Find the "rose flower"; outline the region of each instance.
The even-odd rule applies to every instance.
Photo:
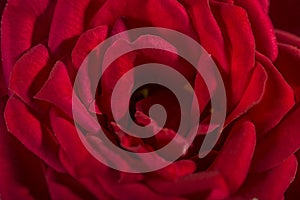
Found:
[[[0,199],[7,199],[212,199],[300,199],[300,171],[298,167],[300,140],[300,78],[300,38],[292,33],[300,35],[295,20],[285,24],[293,13],[279,13],[281,6],[279,1],[253,0],[66,0],[0,0],[1,24],[0,101]],[[158,63],[166,65],[181,74],[192,87],[188,88],[182,85],[183,91],[196,94],[201,115],[195,137],[190,145],[186,147],[178,159],[163,168],[143,173],[133,173],[114,169],[96,159],[87,148],[80,137],[80,132],[85,132],[88,141],[105,154],[109,162],[117,162],[120,166],[127,165],[126,158],[104,148],[90,131],[96,127],[89,118],[90,113],[94,114],[106,137],[118,148],[134,153],[155,152],[170,143],[177,136],[181,117],[194,113],[193,102],[190,110],[180,111],[180,103],[170,89],[158,84],[147,84],[135,90],[130,86],[136,79],[134,73],[122,87],[124,93],[132,93],[127,109],[133,121],[142,127],[153,121],[153,131],[160,129],[153,137],[139,138],[126,133],[113,114],[112,109],[120,110],[128,105],[121,99],[117,107],[111,106],[112,94],[117,83],[123,75],[137,66],[149,63]],[[176,31],[185,35],[200,44],[207,52],[216,65],[223,81],[226,94],[226,115],[224,124],[214,124],[210,119],[224,107],[212,108],[213,96],[209,95],[207,83],[185,58],[168,51],[148,48],[129,52],[114,60],[103,74],[96,87],[92,86],[88,75],[76,90],[81,95],[77,99],[79,103],[80,131],[74,118],[73,103],[76,77],[87,56],[97,46],[111,37],[135,29],[145,27],[157,27]],[[211,150],[203,157],[199,156],[199,150],[206,136],[215,132],[221,129],[220,136]],[[155,124],[159,120],[151,117],[150,110],[155,103],[164,106],[167,121],[163,125]],[[147,40],[154,46],[169,44],[166,38]],[[218,84],[212,77],[208,83],[218,89]],[[153,165],[157,160],[142,160],[147,165]],[[157,154],[157,158],[164,160],[168,159]],[[133,38],[133,44],[141,38]],[[92,89],[97,92],[92,96]],[[299,13],[294,7],[294,13]]]

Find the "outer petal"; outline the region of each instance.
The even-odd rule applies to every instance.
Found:
[[[0,97],[5,96],[7,93],[7,85],[5,83],[4,72],[3,74],[2,59],[0,62]],[[4,8],[7,2],[5,1],[7,0],[4,0],[0,2],[0,16],[2,20],[2,16]],[[1,50],[1,39],[0,42],[0,57],[2,57]],[[0,26],[1,28],[1,24]]]
[[[299,166],[300,158],[300,150],[298,150],[298,152],[296,154],[297,159],[298,163],[298,166],[296,175],[295,179],[292,183],[288,189],[285,194],[285,198],[288,199],[295,199],[295,200],[299,198],[300,194],[299,185],[300,187],[300,164]]]
[[[163,200],[167,199],[174,200],[182,200],[184,199],[177,196],[162,195],[155,192],[143,184],[135,183],[134,184],[130,184],[118,185],[118,187],[116,189],[115,193],[117,193],[116,196],[117,199],[131,200],[134,199],[148,199]]]
[[[268,13],[270,4],[270,0],[258,0],[261,6],[265,13]]]
[[[218,172],[214,171],[210,171],[206,172],[201,172],[184,177],[174,182],[166,181],[157,179],[150,180],[146,182],[156,191],[162,194],[167,195],[181,196],[192,199],[223,199],[228,196],[229,192],[226,184],[222,176]]]
[[[254,173],[249,175],[245,183],[241,189],[238,193],[239,196],[247,199],[251,199],[255,198],[260,199],[272,199],[277,200],[283,199],[284,193],[290,184],[294,179],[297,167],[297,161],[294,155],[292,155],[286,160],[278,166],[267,171],[260,173]]]
[[[83,61],[91,50],[92,50],[103,41],[104,41],[107,36],[108,28],[107,26],[100,26],[93,29],[87,31],[80,36],[72,52],[72,62],[76,70],[77,69],[78,70]]]
[[[64,171],[63,167],[58,159],[58,150],[59,148],[51,133],[48,128],[43,126],[39,119],[36,118],[31,112],[29,108],[27,108],[25,104],[15,96],[11,96],[7,103],[5,111],[5,118],[8,130],[31,151],[39,157],[49,165],[55,169],[59,171]]]
[[[56,136],[58,141],[61,146],[60,154],[59,156],[62,163],[67,172],[76,179],[88,190],[96,196],[100,198],[107,196],[107,197],[111,196],[104,190],[109,188],[109,184],[112,180],[116,178],[116,172],[111,171],[110,169],[103,165],[92,157],[90,153],[86,150],[79,138],[77,131],[75,128],[74,124],[67,120],[61,111],[55,108],[50,111],[50,120],[53,131]],[[92,178],[96,176],[96,179]]]
[[[46,174],[47,182],[49,190],[51,197],[51,199],[59,199],[63,198],[64,199],[69,199],[76,200],[87,199],[92,200],[97,198],[93,196],[93,195],[85,190],[84,187],[72,178],[66,174],[61,174],[56,172],[50,168],[48,168]],[[108,197],[101,196],[103,197],[100,198],[104,199],[108,199]]]
[[[289,113],[280,123],[276,128],[268,133],[263,137],[261,139],[258,143],[257,148],[256,148],[252,165],[252,171],[263,171],[271,168],[279,164],[288,157],[292,154],[296,152],[300,147],[300,136],[299,138],[300,128],[299,122],[300,114],[300,108],[299,106]]]
[[[240,101],[235,108],[226,119],[226,125],[228,124],[239,117],[247,112],[247,111],[260,102],[265,91],[266,84],[267,80],[267,73],[261,64],[257,63],[248,86]]]
[[[221,3],[214,3],[212,7],[222,32],[222,33],[227,40],[227,46],[229,46],[230,70],[230,82],[226,84],[231,88],[228,90],[229,106],[230,111],[238,102],[242,96],[248,84],[251,77],[251,74],[255,65],[254,58],[255,60],[255,43],[253,35],[247,13],[244,10],[237,6]]]
[[[214,56],[223,71],[228,73],[230,69],[228,57],[224,39],[222,33],[218,24],[211,10],[208,0],[198,1],[195,0],[191,1],[183,0],[183,4],[184,3],[192,19],[192,22],[198,35],[201,44],[208,52]]]
[[[282,76],[269,60],[265,57],[257,53],[257,58],[259,63],[260,63],[264,66],[266,71],[268,75],[268,79],[266,85],[265,92],[260,103],[255,106],[247,113],[246,118],[251,119],[255,125],[258,135],[258,139],[265,133],[278,124],[279,122],[287,112],[291,110],[295,103],[293,90]]]
[[[47,81],[43,87],[41,89],[35,96],[35,98],[46,101],[53,104],[62,110],[66,113],[71,117],[72,117],[72,87],[71,82],[69,78],[67,70],[65,66],[62,62],[58,61],[55,65]]]
[[[66,67],[62,62],[58,61],[55,65],[46,83],[41,89],[35,96],[37,99],[45,101],[55,106],[67,114],[70,119],[74,118],[73,117],[73,112],[78,112],[81,118],[80,124],[88,130],[94,131],[98,129],[98,123],[94,119],[90,117],[90,115],[79,99],[75,95],[72,97],[72,93],[73,89]],[[72,112],[72,99],[73,97],[77,105],[77,110]]]
[[[277,47],[277,43],[273,26],[267,12],[264,12],[264,11],[258,0],[235,0],[235,4],[240,6],[244,8],[247,12],[255,38],[255,42],[257,47],[256,49],[261,53],[267,56],[270,60],[274,61],[276,59],[278,51]]]
[[[290,45],[295,46],[298,48],[300,48],[300,37],[298,37],[298,36],[291,33],[286,32],[281,30],[276,30],[276,34],[278,42],[279,43],[286,44]]]
[[[6,199],[46,199],[44,200],[50,199],[48,191],[46,182],[44,176],[44,170],[42,161],[25,148],[24,145],[17,140],[10,134],[8,133],[3,116],[5,102],[7,98],[1,98],[0,101],[0,165],[0,190],[1,198]]]
[[[51,25],[51,29],[50,29],[48,45],[50,49],[51,53],[53,53],[55,57],[62,56],[62,54],[65,54],[70,51],[76,40],[75,39],[83,32],[84,28],[85,11],[86,11],[89,1],[90,0],[61,0],[57,2],[54,13]]]
[[[49,25],[51,21],[51,15],[55,2],[56,1],[44,0],[43,1],[37,0],[28,0],[24,1],[16,0],[11,0],[7,5],[3,14],[1,30],[1,45],[3,62],[4,74],[5,79],[7,84],[8,83],[11,70],[18,58],[28,49],[33,45],[47,38],[47,34],[49,33]]]
[[[255,129],[254,125],[250,122],[240,122],[233,128],[224,145],[220,153],[214,162],[211,167],[212,170],[218,170],[224,177],[232,193],[238,190],[244,181],[247,175],[251,162],[256,142],[256,136]]]
[[[181,178],[191,174],[196,170],[196,166],[194,162],[191,160],[179,160],[162,169],[155,172],[155,174],[157,174],[167,179],[172,180],[177,180]]]
[[[96,15],[91,25],[94,27],[101,25],[109,25],[111,26],[121,17],[125,19],[129,25],[133,25],[134,27],[141,26],[131,22],[131,20],[134,21],[142,22],[143,26],[147,26],[162,27],[171,29],[176,30],[189,35],[193,37],[192,27],[191,27],[189,18],[183,6],[179,2],[171,0],[159,1],[161,0],[147,0],[143,1],[137,0],[125,1],[111,0],[105,2]]]
[[[296,99],[296,102],[299,103],[300,101],[300,82],[299,78],[300,70],[300,49],[294,46],[290,45],[283,44],[279,44],[279,54],[277,59],[275,63],[278,69],[287,81],[290,84],[294,91]]]
[[[24,54],[17,62],[15,66],[12,71],[10,81],[9,89],[16,95],[32,108],[33,108],[37,111],[41,111],[41,108],[46,109],[47,107],[42,106],[41,102],[39,102],[35,99],[33,99],[34,96],[43,85],[46,81],[52,67],[48,64],[49,58],[48,52],[45,46],[41,45],[37,45]],[[25,66],[28,69],[24,69]]]
[[[7,89],[5,82],[2,68],[1,63],[0,62],[0,97],[6,96],[8,92]]]

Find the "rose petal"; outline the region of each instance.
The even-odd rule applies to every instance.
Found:
[[[136,110],[148,115],[149,110],[153,105],[158,104],[163,106],[167,113],[166,114],[167,117],[166,122],[164,126],[165,128],[169,128],[175,130],[176,132],[178,128],[180,123],[181,117],[182,115],[186,115],[188,113],[181,113],[179,103],[178,101],[172,92],[168,90],[164,89],[162,90],[156,90],[154,91],[155,93],[146,98],[141,100],[136,103]]]
[[[138,146],[143,145],[144,145],[144,141],[143,143],[142,139],[128,135],[124,132],[122,131],[118,125],[113,122],[111,124],[115,133],[118,135],[120,141],[120,145],[124,148],[130,151],[134,151],[133,152],[137,150]]]
[[[43,87],[41,89],[35,96],[35,98],[46,101],[53,104],[59,108],[71,117],[72,117],[72,87],[70,79],[67,70],[65,66],[62,62],[58,61],[53,68],[47,81]]]
[[[85,190],[84,186],[80,184],[75,180],[69,176],[65,174],[60,174],[56,172],[50,168],[48,168],[46,174],[48,188],[50,193],[51,199],[59,199],[63,197],[65,199],[79,200],[82,199],[97,199],[91,193]],[[101,196],[101,199],[110,199],[106,196]]]
[[[245,113],[255,105],[261,100],[264,92],[265,92],[265,88],[267,80],[267,74],[265,70],[262,66],[261,64],[257,63],[248,86],[239,103],[226,119],[226,123],[224,124],[228,125],[231,122],[239,117]]]
[[[279,49],[279,54],[277,59],[275,63],[278,69],[289,84],[293,89],[295,94],[297,104],[300,100],[300,82],[299,78],[300,62],[300,49],[296,47],[289,45],[284,44],[280,44],[278,45]]]
[[[82,63],[86,58],[90,52],[92,50],[105,39],[107,35],[108,27],[106,26],[102,26],[89,30],[81,35],[76,44],[72,52],[72,62],[74,65],[76,71],[78,71],[81,66]],[[84,71],[85,75],[80,77],[82,78],[77,80],[81,82],[78,84],[77,91],[80,96],[81,101],[87,106],[88,105],[95,99],[95,95],[93,95],[91,89],[96,86],[91,87],[91,82],[89,74],[94,73],[92,72],[87,67],[87,71]]]
[[[231,71],[230,69],[231,83],[228,97],[230,102],[229,109],[230,111],[234,105],[235,106],[242,96],[248,84],[250,79],[250,75],[254,67],[255,51],[255,43],[254,38],[252,34],[251,25],[247,14],[244,10],[237,6],[219,3],[214,3],[212,7],[216,18],[220,26],[222,33],[227,39],[227,44],[230,48],[229,52]]]
[[[139,0],[123,1],[121,2],[117,0],[109,0],[111,1],[106,1],[98,11],[93,20],[91,24],[93,28],[100,25],[113,25],[119,18],[123,17],[130,25],[130,20],[135,21],[143,21],[143,26],[162,27],[167,28],[181,32],[191,36],[193,36],[192,27],[191,27],[189,18],[183,6],[178,2],[171,0],[159,1],[161,0],[146,0],[142,2]],[[176,16],[176,18],[173,17]]]
[[[91,29],[85,32],[81,35],[76,43],[75,47],[73,48],[72,55],[72,62],[76,70],[77,69],[78,70],[83,61],[91,50],[92,50],[106,38],[108,30],[108,26],[100,26],[93,29]]]
[[[260,2],[256,0],[252,1],[239,0],[235,0],[235,4],[242,7],[243,8],[247,11],[248,16],[251,23],[252,30],[255,37],[255,39],[256,49],[263,54],[267,56],[270,60],[274,61],[276,58],[278,53],[277,44],[277,43],[273,26],[267,12],[265,12],[260,4]]]
[[[199,37],[200,43],[208,52],[214,56],[223,71],[229,73],[230,69],[229,63],[227,57],[228,59],[227,51],[223,37],[219,26],[215,19],[210,7],[208,0],[198,1],[195,0],[191,1],[183,0],[184,3],[191,17],[194,26],[197,33]]]
[[[4,77],[2,65],[1,61],[0,64],[0,98],[7,95],[8,92]]]
[[[4,74],[2,64],[2,59],[0,62],[0,99],[3,96],[7,95],[7,90],[6,79],[4,78]],[[7,2],[6,1],[6,0],[0,2],[0,16],[2,20],[2,17],[3,11]],[[1,38],[0,41],[0,56],[2,56],[1,51]]]
[[[33,105],[33,96],[35,95],[45,82],[51,69],[48,63],[49,58],[48,51],[46,47],[42,45],[37,45],[24,54],[17,62],[14,67],[11,74],[9,89],[15,94],[28,104]],[[23,69],[26,65],[27,69]]]
[[[184,199],[176,196],[165,196],[158,193],[154,192],[149,188],[143,184],[133,183],[135,184],[130,184],[118,185],[118,187],[116,189],[116,195],[115,195],[117,199],[131,200],[134,199],[150,199],[161,200],[165,200],[166,198],[172,200],[182,200]]]
[[[44,176],[44,167],[42,161],[24,147],[24,145],[17,140],[10,134],[7,131],[5,124],[4,117],[3,119],[4,106],[6,99],[2,98],[0,100],[0,166],[0,190],[1,198],[6,199],[50,199],[46,182]]]
[[[109,118],[109,120],[113,120],[111,108],[111,96],[115,86],[119,79],[127,72],[134,67],[134,63],[135,53],[129,53],[116,59],[103,73],[103,75],[101,81],[101,93],[100,102],[99,106],[101,111],[103,111],[103,113],[107,114]],[[131,75],[128,79],[124,80],[122,84],[119,86],[123,88],[119,90],[124,92],[125,97],[127,93],[130,93],[134,83],[133,79],[135,79]],[[125,100],[123,99],[116,99],[117,103],[115,104],[118,104],[120,108],[126,108],[127,104]],[[113,114],[115,118],[117,119],[115,120],[122,118],[124,113],[118,112]],[[114,47],[112,48],[122,48],[122,44],[116,42]],[[121,46],[118,45],[120,44]]]
[[[44,161],[49,165],[58,171],[63,172],[64,170],[58,158],[58,152],[59,148],[52,134],[49,129],[42,124],[38,118],[31,113],[29,108],[20,100],[16,96],[12,95],[8,101],[5,110],[5,118],[8,130],[13,135],[27,148]]]
[[[61,153],[63,150],[64,154],[60,153],[60,158],[67,156],[67,157],[62,160],[63,164],[66,169],[71,172],[73,173],[70,174],[76,174],[73,171],[78,169],[80,171],[79,163],[84,163],[87,159],[91,159],[90,155],[89,154],[84,147],[81,141],[80,140],[74,125],[70,122],[62,117],[64,115],[55,109],[51,109],[50,114],[50,120],[53,131],[61,147]],[[64,162],[63,161],[67,160],[73,163],[70,165]],[[80,175],[79,171],[77,175]]]
[[[196,165],[193,161],[189,160],[180,160],[173,163],[166,167],[154,172],[155,174],[160,175],[160,176],[170,180],[177,180],[185,176],[192,174],[196,169]]]
[[[23,1],[17,0],[11,0],[7,5],[4,11],[2,20],[1,37],[1,48],[3,61],[4,75],[7,85],[9,80],[10,73],[15,63],[20,56],[28,49],[33,45],[35,45],[45,39],[46,39],[49,32],[49,25],[51,21],[52,12],[55,2],[56,1],[44,0],[43,1],[37,0],[27,0]]]
[[[263,95],[262,99],[259,104],[256,105],[248,112],[246,117],[251,120],[255,124],[258,135],[258,138],[263,135],[272,128],[278,124],[278,123],[283,117],[295,104],[294,95],[292,88],[290,87],[282,76],[269,60],[261,54],[257,53],[257,58],[259,63],[260,63],[264,66],[266,71],[268,75],[268,78],[265,89],[265,93]]]
[[[76,38],[84,31],[84,26],[85,12],[88,6],[89,2],[88,0],[62,0],[57,2],[53,16],[49,36],[48,45],[50,49],[51,53],[53,53],[55,57],[61,56],[69,52],[71,47],[75,44]]]
[[[94,159],[91,155],[87,150],[80,139],[74,124],[69,121],[63,117],[63,113],[57,109],[53,108],[50,112],[50,120],[53,131],[56,136],[61,148],[59,156],[61,161],[67,172],[71,175],[83,185],[91,192],[96,196],[109,196],[105,190],[111,191],[110,184],[115,177],[115,173],[101,163]],[[103,189],[99,191],[99,187],[103,187]],[[98,177],[95,179],[91,177]]]
[[[294,155],[292,155],[286,160],[278,166],[267,171],[260,173],[254,173],[249,175],[245,183],[241,189],[238,193],[238,196],[248,199],[254,199],[252,198],[263,199],[283,199],[284,193],[294,178],[296,173],[297,165],[297,161]]]
[[[223,147],[220,153],[216,158],[210,169],[213,170],[218,170],[222,174],[228,185],[230,189],[231,193],[233,193],[238,190],[238,189],[242,184],[246,177],[250,166],[252,157],[253,155],[256,142],[256,136],[255,129],[254,125],[250,122],[241,122],[234,126]]]
[[[132,173],[120,172],[120,177],[118,181],[121,183],[125,183],[125,184],[129,183],[133,183],[141,181],[143,181],[144,175],[145,174],[137,173]]]
[[[259,0],[260,5],[265,13],[268,13],[270,4],[270,0]]]
[[[300,126],[299,122],[300,114],[300,107],[298,107],[285,116],[285,117],[276,128],[268,133],[263,137],[261,139],[258,143],[255,152],[252,165],[252,171],[258,171],[258,172],[266,170],[276,166],[282,162],[288,157],[292,154],[296,152],[300,147],[300,140],[299,136]]]
[[[298,166],[296,175],[295,179],[289,187],[285,194],[285,198],[288,199],[294,199],[300,196],[300,192],[299,188],[300,182],[300,164],[299,166],[300,158],[300,150],[298,150],[297,154],[296,152],[297,163],[298,161]]]
[[[194,89],[199,106],[200,112],[203,112],[205,108],[209,102],[211,98],[211,96],[207,88],[207,86],[203,79],[202,79],[201,75],[197,74],[195,80]],[[206,77],[209,82],[208,84],[212,91],[213,92],[215,92],[215,90],[217,87],[217,82],[215,79],[215,77],[211,76],[213,77]],[[195,106],[195,101],[194,101],[192,106]]]
[[[192,199],[200,199],[198,198],[207,199],[223,199],[228,196],[229,192],[226,184],[222,176],[218,172],[214,171],[207,171],[189,175],[176,181],[167,181],[156,179],[147,180],[147,184],[155,191],[159,192],[160,194],[167,195],[181,196]]]
[[[212,3],[212,9],[216,18],[218,22],[223,35],[227,38],[227,46],[231,47],[228,51],[228,56],[230,64],[230,82],[227,84],[231,84],[230,88],[227,89],[229,106],[228,110],[232,110],[233,108],[238,102],[242,96],[250,79],[249,75],[254,67],[255,45],[254,38],[252,34],[251,25],[249,21],[247,13],[242,9],[236,6],[231,5],[222,3]],[[242,27],[238,29],[236,27]]]
[[[277,36],[278,43],[287,44],[294,46],[297,46],[295,47],[300,48],[300,38],[297,36],[293,34],[280,30],[276,30],[276,38]]]

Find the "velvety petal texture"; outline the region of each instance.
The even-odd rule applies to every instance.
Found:
[[[44,174],[45,170],[42,161],[39,159],[19,141],[12,135],[8,131],[4,119],[2,114],[0,117],[0,144],[0,186],[1,198],[6,199],[50,199],[46,181]],[[0,98],[0,105],[1,113],[3,113],[7,98]]]
[[[37,117],[33,115],[29,108],[18,98],[15,96],[11,96],[8,101],[5,110],[5,118],[7,126],[8,131],[17,138],[31,151],[41,158],[53,168],[59,171],[64,171],[58,158],[58,150],[59,148],[51,132],[48,128],[43,126],[42,122]]]
[[[1,48],[4,76],[7,84],[8,83],[11,71],[18,58],[35,43],[40,42],[47,38],[47,33],[49,33],[49,29],[51,21],[52,12],[54,5],[55,1],[49,1],[45,0],[41,1],[38,0],[34,1],[30,0],[26,1],[12,0],[6,6],[3,15],[2,19],[1,34]]]
[[[224,145],[222,150],[219,155],[214,162],[211,167],[212,170],[219,170],[224,177],[227,182],[231,192],[235,193],[244,181],[247,175],[251,162],[255,147],[256,139],[255,126],[250,122],[241,122],[233,128]],[[224,163],[228,163],[225,166]]]
[[[278,166],[267,171],[261,173],[257,173],[249,174],[244,186],[242,188],[239,195],[245,198],[271,199],[284,199],[284,193],[290,184],[294,179],[298,163],[294,155],[292,155]]]
[[[293,0],[93,0],[0,0],[0,200],[33,199],[77,199],[130,200],[134,199],[175,200],[220,200],[224,199],[243,200],[296,200],[300,199],[300,99],[300,44],[299,1]],[[112,105],[112,95],[119,80],[128,72],[138,66],[150,63],[164,64],[180,74],[189,82],[178,86],[190,103],[188,109],[182,110],[174,91],[153,81],[132,91],[139,78],[135,72],[122,81],[120,95],[132,94],[128,102],[118,97]],[[221,86],[214,73],[209,73],[209,77],[202,77],[188,60],[177,54],[182,53],[182,49],[172,44],[173,37],[159,37],[160,33],[167,33],[166,29],[180,32],[198,43],[206,50],[196,64],[206,72],[211,69],[206,65],[213,60],[222,78],[226,95],[226,106],[214,105],[212,100],[217,97]],[[182,154],[163,168],[143,173],[129,173],[138,168],[127,160],[138,160],[146,167],[169,161],[169,155],[174,155],[173,150],[164,155],[157,151],[169,144],[174,145]],[[117,58],[106,68],[101,66],[105,60],[102,56],[134,45],[138,46],[146,42],[156,48],[148,48],[131,51]],[[146,128],[153,136],[146,138],[140,138],[125,131],[124,126],[131,126],[130,118],[138,125]],[[187,122],[184,133],[195,131],[195,138],[190,141],[183,135],[178,135],[181,119],[189,119],[199,108],[201,116]],[[144,27],[158,27],[157,36],[146,34],[137,37],[126,31]],[[205,157],[199,156],[199,152],[212,134],[220,134],[219,138]],[[165,108],[166,118],[165,124],[161,124],[157,116],[152,115],[152,107],[158,104]],[[120,33],[124,33],[125,38],[115,41],[106,49],[96,49],[102,42]],[[103,134],[117,148],[130,152],[134,155],[118,154],[103,142],[99,134]],[[213,119],[220,117],[221,109],[226,109],[224,124]],[[198,53],[184,43],[190,57]],[[92,80],[92,75],[103,74],[99,80]],[[117,170],[107,164],[112,164],[125,170]],[[154,153],[155,157],[143,157],[147,153]],[[76,77],[79,71],[82,75],[78,83]],[[124,115],[124,110],[129,112],[129,116]],[[102,164],[99,157],[107,162]],[[187,97],[193,93],[197,96]],[[161,74],[171,78],[169,74]],[[125,125],[119,124],[120,119]]]

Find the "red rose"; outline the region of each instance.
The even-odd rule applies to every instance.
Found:
[[[299,190],[300,174],[297,165],[300,155],[298,150],[300,146],[300,125],[298,121],[300,114],[300,84],[298,76],[300,61],[300,39],[296,36],[281,30],[275,30],[268,16],[269,4],[267,0],[229,0],[225,1],[169,0],[127,0],[57,0],[9,0],[2,14],[5,2],[0,2],[1,25],[0,109],[0,144],[0,199],[189,199],[289,199],[296,199],[300,197]],[[135,92],[130,101],[130,113],[138,124],[145,125],[151,121],[148,114],[150,106],[161,103],[166,109],[168,117],[164,129],[150,139],[137,138],[124,133],[115,122],[110,107],[111,94],[117,81],[128,71],[138,65],[153,62],[158,62],[174,68],[188,79],[199,98],[200,110],[204,112],[196,138],[179,159],[163,169],[147,173],[128,173],[112,169],[98,161],[89,153],[79,138],[73,121],[72,102],[73,85],[78,71],[84,59],[93,48],[111,36],[130,29],[149,26],[165,28],[178,31],[199,42],[207,51],[216,63],[224,81],[227,98],[227,108],[226,119],[220,138],[211,152],[206,157],[199,159],[198,153],[204,137],[214,131],[207,128],[212,113],[218,113],[218,109],[211,109],[211,101],[202,78],[184,59],[168,52],[150,49],[131,52],[115,60],[105,73],[98,86],[95,101],[91,96],[91,86],[87,78],[80,89],[82,109],[81,122],[84,129],[94,128],[86,113],[93,112],[97,114],[98,119],[108,138],[121,148],[133,152],[146,152],[162,148],[175,137],[181,113],[174,95],[165,87],[154,85],[147,85]],[[271,15],[277,27],[282,28],[276,20],[279,14],[273,8],[276,3],[271,5]],[[123,164],[125,159],[108,151],[111,158]],[[129,85],[124,85],[124,91],[129,90]],[[124,103],[120,100],[120,109]]]

